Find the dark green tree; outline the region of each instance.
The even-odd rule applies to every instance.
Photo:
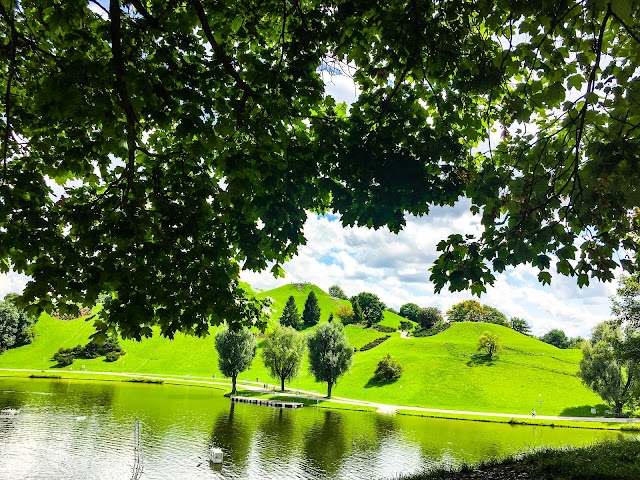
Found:
[[[510,320],[510,324],[511,328],[525,335],[530,335],[531,331],[531,327],[529,323],[525,319],[518,317],[512,317]]]
[[[379,322],[383,319],[384,311],[386,308],[385,304],[381,302],[378,296],[372,293],[366,292],[361,292],[350,299],[357,317],[356,307],[356,303],[362,312],[362,318],[367,325],[371,326]]]
[[[297,330],[299,330],[302,326],[302,319],[299,313],[293,296],[289,296],[287,302],[280,318],[280,324],[283,326],[289,326]]]
[[[265,366],[268,368],[271,376],[280,380],[281,384],[281,390],[285,391],[285,380],[290,381],[298,375],[299,369],[303,359],[306,345],[303,335],[290,326],[276,326],[274,329],[265,335],[264,343],[262,349],[262,355]]]
[[[328,292],[330,296],[336,298],[340,299],[347,300],[348,298],[346,294],[341,287],[337,285],[334,285],[329,288]]]
[[[413,321],[417,321],[417,316],[420,308],[417,304],[413,303],[404,303],[400,308],[399,315],[403,317]]]
[[[569,347],[569,340],[564,331],[560,329],[552,329],[541,337],[539,338],[544,342],[557,347],[558,348],[565,349]]]
[[[575,336],[577,337],[571,337],[568,342],[568,348],[575,349],[582,348],[582,344],[587,340],[580,336]]]
[[[336,322],[320,324],[318,327],[308,339],[309,357],[309,368],[316,381],[321,382],[327,382],[328,386],[327,398],[331,398],[332,387],[342,375],[347,372],[353,361],[354,351],[347,338],[342,324]]]
[[[14,348],[31,343],[34,335],[33,328],[36,320],[30,316],[24,311],[15,306],[13,302],[4,300],[0,302],[0,354],[9,349]]]
[[[353,318],[353,322],[356,323],[361,324],[365,322],[365,317],[361,307],[360,306],[358,300],[356,300],[355,303],[352,303]]]
[[[483,308],[486,312],[482,321],[489,323],[492,323],[508,327],[510,327],[510,323],[507,318],[502,312],[495,308],[485,304]]]
[[[440,242],[431,277],[438,292],[444,287],[480,294],[507,266],[528,263],[539,271],[539,281],[549,283],[552,272],[575,276],[580,286],[595,278],[610,280],[619,266],[633,272],[639,265],[640,178],[637,174],[638,86],[640,3],[624,1],[450,2],[391,0],[384,2],[297,2],[266,0],[260,3],[187,0],[0,2],[0,30],[2,34],[0,93],[0,268],[30,275],[23,301],[37,310],[94,305],[101,292],[112,292],[113,300],[96,324],[102,333],[116,328],[127,338],[150,336],[155,325],[169,338],[177,331],[206,335],[211,324],[264,325],[263,305],[244,291],[239,281],[241,268],[254,271],[270,267],[276,276],[305,240],[302,230],[309,211],[338,213],[342,224],[401,231],[409,214],[420,215],[465,198],[480,221],[480,235],[455,234]],[[325,79],[349,69],[360,95],[349,107],[325,92]],[[503,133],[497,141],[489,136],[496,127]],[[50,182],[63,191],[52,196]]]
[[[317,298],[314,292],[312,290],[306,299],[304,309],[302,315],[302,319],[305,325],[311,326],[315,325],[319,322],[321,314],[321,310],[319,306]]]
[[[432,327],[436,324],[444,321],[441,311],[436,307],[431,307],[421,308],[418,312],[416,320],[420,325],[422,329],[428,329]]]
[[[215,334],[215,346],[218,353],[218,365],[222,374],[232,379],[232,389],[231,394],[235,394],[238,375],[249,368],[255,356],[257,348],[257,343],[255,335],[249,330],[245,328],[236,331],[232,330],[225,326]]]

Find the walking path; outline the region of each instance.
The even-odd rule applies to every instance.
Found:
[[[330,401],[337,403],[349,405],[375,407],[379,413],[395,414],[398,410],[405,409],[414,411],[445,414],[520,419],[532,419],[531,415],[521,414],[452,410],[401,405],[386,404],[333,396]],[[156,374],[142,374],[119,372],[77,371],[63,370],[59,373],[76,375],[80,377],[89,375],[126,377],[131,378],[145,378],[176,383],[226,386],[230,386],[230,381],[219,379],[212,379],[208,377],[188,376],[175,376]],[[640,418],[575,417],[569,416],[553,416],[537,415],[534,419],[545,420],[614,423],[640,423]],[[285,392],[286,395],[315,400],[325,399],[324,395],[313,391],[295,389]],[[271,390],[264,390],[264,383],[243,381],[238,381],[238,385],[248,390],[266,393],[275,393]],[[43,373],[55,374],[55,371],[47,370],[0,368],[0,371]]]

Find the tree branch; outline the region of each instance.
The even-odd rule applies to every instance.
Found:
[[[246,97],[256,98],[256,95],[252,88],[241,78],[239,74],[233,66],[231,58],[227,55],[221,45],[216,41],[207,18],[207,16],[203,6],[200,0],[190,0],[190,2],[193,6],[199,19],[201,25],[207,39],[212,48],[214,55],[221,64],[227,74],[233,78],[238,85],[243,90],[245,98]]]
[[[11,32],[10,45],[11,53],[10,62],[8,68],[5,97],[5,128],[3,142],[3,152],[2,156],[3,160],[3,182],[6,177],[7,160],[8,156],[9,139],[11,135],[11,116],[10,112],[11,106],[11,91],[13,79],[15,72],[16,50],[16,32],[12,16],[10,18],[6,18],[9,24]],[[13,14],[13,9],[10,5],[11,9],[11,14]],[[5,12],[3,8],[3,17]]]
[[[135,169],[135,156],[137,144],[137,135],[136,128],[137,116],[128,93],[125,79],[126,75],[126,70],[124,62],[122,46],[122,34],[120,0],[110,0],[110,28],[112,55],[112,59],[115,77],[115,89],[117,93],[120,105],[125,113],[127,126],[126,127],[128,154],[127,165],[127,185],[128,191],[131,191],[133,185]]]

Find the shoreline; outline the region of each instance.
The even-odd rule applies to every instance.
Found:
[[[624,418],[540,416],[533,418],[527,415],[495,412],[477,412],[394,405],[339,397],[328,399],[320,393],[293,389],[282,392],[278,390],[265,390],[259,383],[243,381],[238,383],[238,396],[256,396],[265,398],[286,397],[308,401],[304,405],[325,408],[407,416],[415,416],[439,419],[499,423],[514,425],[607,430],[616,430],[622,432],[640,432],[640,419]],[[102,372],[77,370],[23,369],[0,368],[0,378],[25,378],[59,380],[110,381],[129,383],[161,384],[210,388],[224,391],[230,387],[230,380],[214,378],[155,374],[138,374],[127,372]]]

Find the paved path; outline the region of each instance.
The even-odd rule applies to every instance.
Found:
[[[379,413],[393,414],[403,409],[422,412],[474,416],[521,419],[532,419],[531,415],[523,414],[467,411],[439,409],[404,405],[396,405],[379,403],[333,396],[331,401],[336,403],[359,406],[375,407]],[[69,374],[80,377],[88,375],[129,377],[127,378],[146,378],[160,380],[167,382],[190,384],[201,384],[222,386],[229,387],[230,381],[223,379],[214,379],[210,377],[190,376],[176,376],[156,374],[142,374],[119,372],[103,372],[80,370],[65,370],[61,369],[60,373]],[[640,423],[639,418],[572,417],[568,416],[553,416],[537,415],[534,419],[545,420],[614,423]],[[286,395],[315,400],[325,399],[324,395],[313,391],[293,389],[286,391]],[[238,380],[238,385],[248,390],[270,393],[275,393],[270,389],[263,389],[264,383]],[[57,374],[55,370],[20,369],[0,368],[0,372],[5,371]],[[268,385],[273,388],[273,383]]]

